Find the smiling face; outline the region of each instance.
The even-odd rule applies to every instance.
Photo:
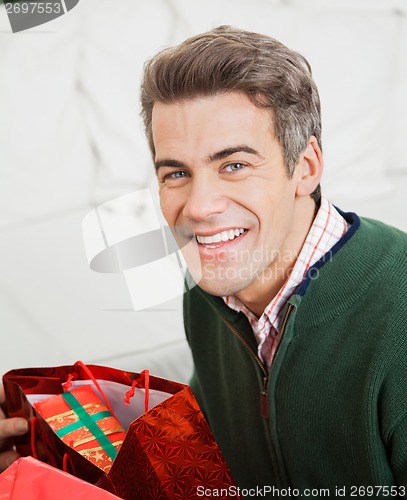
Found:
[[[272,116],[270,111],[256,107],[247,97],[239,93],[229,93],[166,104],[156,103],[153,108],[152,130],[156,156],[155,161],[159,186],[161,209],[181,248],[191,241],[195,242],[196,256],[186,252],[185,256],[192,275],[199,278],[199,286],[212,295],[236,295],[254,310],[267,303],[285,280],[287,272],[296,258],[311,224],[315,205],[308,195],[317,184],[303,188],[307,162],[303,157],[290,180],[284,163],[281,148],[273,133]]]

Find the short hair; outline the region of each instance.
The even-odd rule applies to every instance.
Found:
[[[155,151],[152,134],[152,113],[155,102],[172,103],[187,99],[231,92],[244,93],[257,107],[271,109],[273,118],[274,133],[282,149],[284,161],[290,179],[301,155],[306,147],[311,136],[315,136],[321,149],[321,118],[319,94],[308,61],[301,55],[269,36],[228,26],[221,26],[209,31],[192,37],[177,46],[165,49],[145,63],[144,76],[141,87],[141,112],[150,149],[154,157]],[[311,195],[317,202],[320,198],[320,185]]]

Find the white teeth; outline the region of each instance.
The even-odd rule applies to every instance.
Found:
[[[224,241],[228,241],[229,237],[229,235],[228,231],[223,231],[221,234],[221,240]]]
[[[246,231],[242,228],[243,229],[232,229],[218,233],[211,236],[204,236],[196,235],[196,238],[199,243],[207,245],[214,243],[224,242],[232,240],[236,237],[240,236],[240,235]]]

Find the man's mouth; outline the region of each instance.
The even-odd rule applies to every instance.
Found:
[[[248,231],[243,228],[236,228],[234,229],[230,229],[219,232],[212,235],[200,235],[196,234],[195,237],[199,244],[204,245],[208,248],[216,248],[221,245],[228,241],[231,241]]]

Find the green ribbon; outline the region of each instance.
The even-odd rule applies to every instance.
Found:
[[[78,420],[78,421],[68,425],[56,431],[57,435],[61,438],[72,432],[73,432],[83,427],[84,427],[84,423],[82,421]],[[89,415],[93,422],[96,422],[104,418],[112,416],[110,415],[112,414],[108,411],[104,411],[93,415]]]
[[[57,431],[57,435],[61,437],[73,431],[85,426],[92,434],[99,443],[104,451],[105,451],[113,462],[118,452],[111,442],[96,423],[99,420],[108,416],[112,416],[109,411],[104,411],[94,415],[89,415],[73,394],[69,392],[61,393],[62,396],[78,417],[79,421],[69,425],[64,428]]]

